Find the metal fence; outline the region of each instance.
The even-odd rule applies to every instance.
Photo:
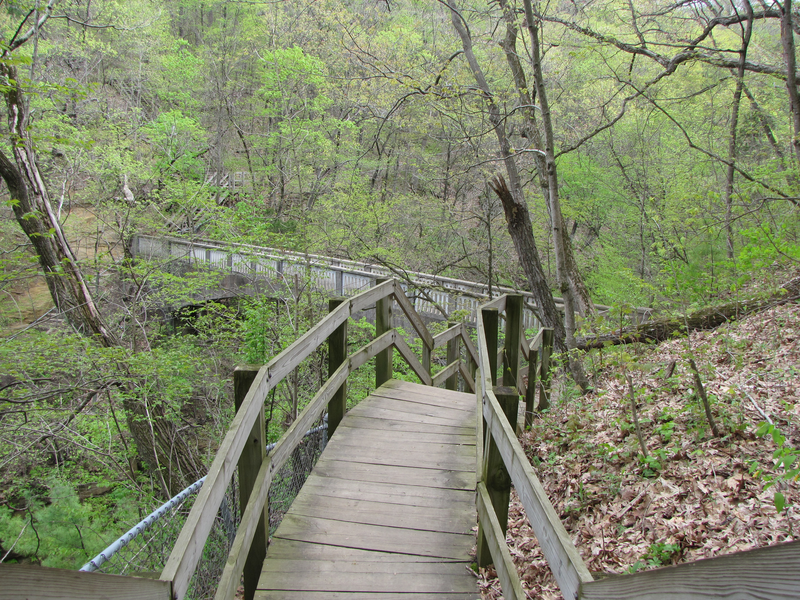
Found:
[[[205,476],[157,508],[85,565],[79,570],[118,574],[157,577],[161,573],[205,478]],[[236,533],[240,517],[237,477],[235,475],[224,497],[211,532],[203,550],[203,556],[195,572],[186,598],[196,599],[213,598],[221,574]],[[273,477],[269,493],[269,534],[274,533],[311,471],[327,442],[327,417],[323,416],[316,427],[309,430],[284,466]],[[266,451],[270,453],[276,444],[269,444]]]

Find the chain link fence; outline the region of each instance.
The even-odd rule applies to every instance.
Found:
[[[163,569],[205,479],[205,477],[190,486],[155,510],[79,570],[157,578]],[[240,521],[238,476],[234,475],[224,497],[186,595],[187,599],[213,598]],[[273,534],[306,480],[327,442],[327,415],[322,415],[315,426],[307,432],[284,465],[274,476],[269,490],[269,533]],[[269,444],[266,451],[271,452],[276,444]]]

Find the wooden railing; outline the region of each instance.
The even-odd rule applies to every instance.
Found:
[[[477,562],[481,567],[493,562],[506,599],[526,599],[525,594],[506,542],[510,488],[513,483],[542,551],[565,599],[618,600],[641,598],[664,600],[674,598],[695,599],[714,597],[759,598],[796,598],[800,585],[800,541],[648,571],[594,581],[547,496],[517,437],[518,403],[521,395],[526,400],[525,421],[528,425],[533,411],[534,393],[538,386],[540,394],[539,407],[544,408],[549,402],[546,391],[549,374],[549,354],[552,347],[552,333],[542,329],[530,343],[525,340],[520,327],[522,297],[507,295],[483,306],[477,317],[478,341],[478,375],[476,379],[476,397],[483,420],[479,419],[477,507],[479,518]],[[501,314],[505,314],[505,344],[498,354],[498,322]],[[529,361],[527,386],[522,383],[526,370],[519,368],[520,354]]]
[[[517,438],[516,429],[520,388],[524,388],[526,400],[526,421],[533,409],[533,393],[536,389],[537,359],[544,333],[526,346],[529,359],[527,389],[519,383],[523,374],[519,370],[520,354],[524,356],[521,320],[522,296],[506,295],[482,307],[478,317],[479,373],[476,382],[476,393],[485,431],[479,434],[479,455],[483,451],[479,462],[477,506],[480,520],[478,538],[478,563],[480,567],[494,562],[505,598],[525,598],[518,575],[505,542],[507,525],[510,490],[512,482],[527,514],[532,528],[565,598],[575,598],[582,583],[591,582],[592,578],[547,497]],[[503,386],[499,386],[497,357],[499,316],[505,314],[505,333],[501,377]],[[541,355],[548,356],[546,349]]]
[[[272,477],[290,456],[305,432],[327,408],[328,414],[328,431],[331,436],[345,413],[346,387],[347,376],[372,358],[376,358],[376,387],[392,378],[392,353],[395,349],[423,384],[455,386],[459,373],[467,387],[473,386],[473,371],[459,359],[458,343],[463,344],[470,364],[477,365],[477,353],[461,323],[433,338],[396,280],[389,280],[349,299],[339,298],[331,300],[330,313],[314,327],[265,366],[258,368],[239,368],[235,375],[236,415],[226,435],[160,578],[172,583],[173,597],[180,600],[186,592],[226,489],[238,464],[242,505],[242,517],[215,598],[233,598],[242,576],[245,582],[245,598],[252,597],[266,551],[267,537],[265,506]],[[268,455],[264,450],[264,403],[270,390],[274,388],[305,359],[327,341],[329,348],[329,377]],[[376,312],[376,338],[353,354],[347,355],[347,322],[350,316],[374,305]],[[422,359],[417,358],[403,338],[391,327],[393,302],[398,305],[422,341]],[[446,343],[448,347],[448,366],[436,375],[431,376],[431,352]]]

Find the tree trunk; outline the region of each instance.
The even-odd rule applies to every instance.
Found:
[[[519,99],[521,112],[524,117],[522,135],[533,143],[538,177],[543,196],[547,202],[550,197],[550,186],[548,181],[546,155],[541,150],[544,146],[535,113],[535,93],[531,95],[516,47],[517,30],[515,13],[506,0],[501,0],[500,3],[506,23],[506,35],[504,40],[500,42],[514,80]],[[559,227],[563,234],[564,256],[566,263],[566,269],[578,312],[583,316],[596,313],[587,288],[575,261],[570,240],[563,223]]]
[[[526,19],[532,43],[531,56],[533,64],[534,78],[542,114],[545,137],[545,156],[549,193],[549,203],[551,211],[552,234],[555,251],[557,276],[564,302],[565,316],[565,341],[568,351],[570,369],[577,384],[584,390],[589,389],[588,380],[578,357],[571,352],[575,347],[575,302],[568,269],[566,247],[571,243],[565,229],[560,203],[558,180],[554,149],[554,137],[551,118],[542,69],[538,22],[534,17],[530,0],[523,0]]]
[[[781,23],[781,36],[787,75],[786,82],[790,103],[794,133],[792,144],[797,162],[800,167],[800,98],[797,91],[795,47],[792,24],[792,0],[785,0],[782,10]]]
[[[747,12],[747,19],[745,29],[742,36],[742,43],[739,55],[739,63],[736,75],[736,82],[733,99],[729,137],[728,162],[724,194],[726,213],[725,218],[726,240],[726,251],[728,260],[733,260],[734,256],[733,219],[733,187],[735,171],[735,164],[737,157],[737,133],[739,113],[744,82],[746,58],[752,31],[753,10],[749,0],[745,0],[745,5]]]
[[[522,184],[505,127],[505,122],[500,113],[484,75],[473,52],[471,38],[461,17],[452,0],[448,0],[448,5],[451,11],[452,23],[461,39],[464,52],[471,70],[486,103],[490,121],[496,134],[509,181],[507,185],[503,177],[497,177],[490,184],[500,198],[503,205],[509,230],[533,294],[541,311],[541,320],[545,325],[554,329],[557,347],[565,349],[563,324],[548,286],[540,261],[522,189]]]
[[[44,181],[39,171],[35,154],[28,130],[28,113],[23,93],[17,82],[16,69],[8,62],[0,62],[0,73],[7,83],[3,92],[8,110],[9,135],[15,163],[0,150],[0,174],[8,188],[16,220],[34,247],[55,306],[76,331],[91,338],[102,347],[116,347],[121,343],[104,321],[60,224],[53,211]],[[178,434],[174,423],[165,416],[162,408],[147,405],[139,396],[134,385],[122,390],[128,426],[139,454],[157,477],[163,493],[168,496],[181,490],[189,478],[194,477],[198,471],[192,452]]]
[[[108,347],[118,345],[116,337],[106,326],[94,302],[86,282],[60,225],[52,209],[47,191],[39,171],[28,130],[28,122],[24,96],[17,82],[16,69],[9,63],[3,61],[0,65],[0,73],[7,82],[4,94],[8,111],[8,122],[10,138],[15,164],[0,150],[0,174],[7,185],[16,219],[35,249],[54,303],[57,308],[76,331],[94,338],[102,345]]]

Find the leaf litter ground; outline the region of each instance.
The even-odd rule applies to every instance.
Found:
[[[566,529],[595,578],[701,559],[798,539],[800,532],[800,487],[796,480],[768,482],[784,471],[774,466],[774,439],[755,435],[759,425],[768,416],[794,449],[800,449],[800,304],[779,306],[711,331],[699,332],[652,348],[644,347],[608,350],[594,357],[600,370],[593,395],[561,401],[519,438]],[[557,599],[562,597],[519,502],[512,492],[507,541],[529,598]],[[687,360],[695,358],[722,437],[714,439],[696,393]],[[645,462],[632,423],[630,392],[623,374],[632,375],[643,437],[650,459]],[[478,578],[483,598],[496,599],[503,597],[493,569],[482,569]],[[784,495],[788,508],[779,513],[773,502],[776,490]],[[675,363],[674,373],[667,377],[671,362]]]

